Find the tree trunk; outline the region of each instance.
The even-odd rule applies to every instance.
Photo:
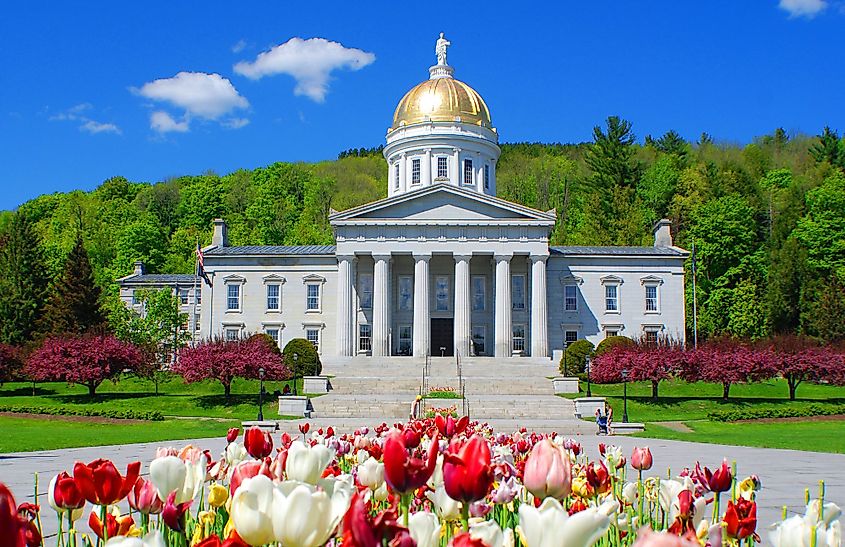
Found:
[[[652,399],[655,401],[659,400],[658,399],[658,391],[659,381],[652,381]]]
[[[724,382],[723,385],[723,401],[727,402],[729,400],[729,396],[731,384],[730,382]]]
[[[94,397],[95,395],[95,391],[97,386],[95,382],[90,382],[87,384],[89,395],[89,396]]]
[[[798,382],[790,378],[787,378],[789,389],[789,399],[794,401],[796,398],[796,393],[798,385]]]
[[[230,399],[231,389],[231,384],[229,383],[224,383],[224,394],[226,402],[228,403]]]

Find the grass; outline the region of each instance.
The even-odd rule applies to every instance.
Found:
[[[426,397],[428,399],[462,399],[461,395],[453,391],[434,391],[429,393]]]
[[[845,453],[845,438],[841,434],[844,422],[833,419],[808,419],[802,420],[730,423],[710,421],[707,413],[717,410],[743,409],[763,406],[783,408],[803,407],[809,403],[830,404],[845,404],[845,388],[806,383],[799,386],[796,401],[788,401],[788,389],[785,381],[777,379],[764,382],[732,386],[730,401],[722,402],[722,385],[714,383],[673,381],[661,382],[658,401],[651,400],[651,384],[646,382],[633,382],[628,384],[628,421],[646,423],[646,431],[638,436],[645,437],[761,447],[775,447],[827,452]],[[592,384],[592,395],[607,397],[609,405],[613,408],[615,421],[621,421],[623,412],[623,384]],[[662,422],[677,422],[692,431],[679,431],[660,424]],[[583,395],[583,393],[565,395],[571,399]]]

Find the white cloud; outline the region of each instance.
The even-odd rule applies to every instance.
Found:
[[[231,47],[231,51],[234,53],[238,53],[242,51],[246,48],[248,44],[247,43],[244,39],[241,39]]]
[[[239,129],[249,124],[250,120],[245,118],[232,118],[221,122],[222,126],[232,129]]]
[[[215,73],[211,74],[199,72],[179,72],[175,77],[158,79],[147,83],[135,91],[140,95],[155,101],[167,102],[173,105],[184,109],[190,115],[208,119],[215,120],[235,109],[249,107],[248,101],[242,96],[238,92],[229,80]]]
[[[345,47],[339,43],[320,38],[303,39],[295,37],[260,54],[251,62],[244,61],[237,63],[234,67],[235,72],[255,80],[267,76],[285,73],[296,79],[297,83],[293,92],[297,95],[304,95],[317,102],[324,102],[331,74],[336,69],[360,70],[375,61],[375,54],[358,49]]]
[[[812,18],[825,10],[828,6],[827,0],[779,0],[779,7],[789,13],[791,17],[803,17]]]
[[[161,133],[176,132],[187,132],[189,129],[189,122],[185,120],[178,122],[165,111],[154,111],[150,117],[150,125],[152,129]]]
[[[64,111],[49,117],[49,121],[71,121],[79,123],[79,130],[94,134],[105,133],[122,134],[121,130],[116,124],[100,122],[90,118],[85,113],[93,109],[93,105],[87,102],[78,104]]]
[[[121,130],[115,124],[109,123],[103,123],[92,120],[87,120],[84,124],[80,126],[79,130],[88,132],[92,134],[106,133],[122,134]]]

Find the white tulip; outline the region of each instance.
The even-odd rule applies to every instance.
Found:
[[[824,505],[824,519],[819,519],[819,500],[813,500],[808,505],[804,516],[793,516],[771,526],[769,533],[769,539],[775,547],[809,547],[811,543],[811,537],[815,531],[815,540],[812,544],[818,547],[840,547],[842,543],[842,536],[841,523],[838,519],[841,515],[841,510],[837,505],[830,503]]]
[[[388,499],[389,493],[387,488],[386,483],[382,483],[382,484],[378,489],[373,492],[373,498],[377,501],[382,502]]]
[[[228,467],[232,469],[242,462],[248,459],[249,455],[243,443],[233,442],[228,444],[224,452],[224,459]]]
[[[554,498],[549,497],[544,500],[538,510],[529,504],[522,504],[519,509],[519,525],[517,529],[523,544],[529,547],[559,547],[571,545],[590,547],[606,532],[610,525],[610,519],[608,513],[613,507],[604,505],[600,508],[589,508],[570,516]]]
[[[274,499],[275,489],[271,479],[263,475],[257,475],[242,482],[231,501],[230,515],[235,529],[242,539],[247,543],[253,545],[263,545],[275,541],[273,522]]]
[[[409,531],[412,538],[418,547],[438,547],[441,530],[441,525],[436,515],[430,512],[420,511],[410,515],[408,525]]]
[[[443,455],[439,454],[437,457],[436,463],[434,471],[432,475],[427,482],[427,485],[433,490],[435,490],[444,483],[443,474]]]
[[[369,457],[364,463],[358,466],[358,480],[362,485],[367,487],[374,491],[378,489],[384,482],[384,464],[377,461],[375,458]]]
[[[491,547],[513,547],[514,543],[513,538],[513,531],[509,528],[505,533],[495,521],[481,521],[470,524],[469,533],[472,538],[483,541],[486,546]]]
[[[349,506],[353,490],[347,482],[328,479],[320,482],[320,490],[314,485],[288,480],[275,487],[272,511],[274,539],[287,547],[317,547],[326,543],[342,519]]]
[[[203,454],[196,463],[189,461],[184,461],[175,456],[167,456],[154,459],[150,465],[150,480],[156,488],[160,499],[166,500],[171,492],[176,492],[175,504],[182,503],[196,498],[200,491],[206,477],[207,463],[207,457]]]
[[[160,531],[154,530],[146,534],[143,538],[122,536],[111,538],[105,543],[105,547],[166,547],[163,537]]]
[[[440,519],[447,522],[458,520],[461,515],[461,503],[449,497],[445,490],[445,486],[441,484],[432,492],[427,492],[426,495],[433,504],[435,512]]]
[[[637,483],[629,482],[625,484],[622,490],[622,496],[623,500],[630,504],[635,504],[639,496]]]
[[[316,484],[322,473],[334,457],[334,452],[324,445],[318,444],[313,447],[309,447],[300,441],[294,441],[289,448],[285,468],[288,479],[304,482],[310,484]]]

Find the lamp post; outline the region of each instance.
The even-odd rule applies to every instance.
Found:
[[[265,392],[264,384],[265,370],[262,366],[258,371],[260,382],[259,405],[258,421],[264,421],[263,410],[263,400]]]
[[[588,354],[585,359],[585,371],[587,375],[587,391],[586,393],[587,397],[591,397],[591,358]]]
[[[298,367],[297,365],[299,356],[297,352],[293,354],[294,363],[293,386],[293,393],[296,397],[297,393],[297,373]]]
[[[621,372],[623,383],[623,423],[628,423],[627,402],[627,388],[628,370],[624,368]]]
[[[564,338],[563,345],[564,354],[563,361],[563,371],[564,377],[568,377],[567,370],[567,364],[566,353],[568,345],[568,343]]]

